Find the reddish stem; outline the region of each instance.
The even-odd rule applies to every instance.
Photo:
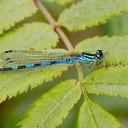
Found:
[[[34,0],[34,2],[37,7],[40,11],[43,16],[45,17],[48,22],[48,23],[52,25],[55,32],[57,32],[57,33],[59,36],[63,41],[65,45],[69,51],[73,51],[74,49],[71,43],[63,31],[59,26],[58,24],[57,26],[57,23],[48,11],[43,5],[40,0]]]

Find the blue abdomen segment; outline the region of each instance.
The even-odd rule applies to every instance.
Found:
[[[1,72],[9,71],[14,70],[19,70],[27,68],[29,68],[42,67],[58,64],[74,64],[78,62],[86,62],[86,63],[90,62],[94,62],[94,59],[89,58],[80,56],[79,57],[66,59],[51,61],[44,61],[39,63],[33,64],[29,64],[17,66],[14,66],[5,68],[1,68],[0,71]]]
[[[28,64],[24,66],[26,66],[26,68],[34,68],[36,66],[33,64]]]
[[[47,66],[50,65],[50,61],[44,61],[46,62],[42,62],[41,64],[42,68],[43,66]]]
[[[12,66],[12,68],[11,66],[12,70],[17,70],[18,68],[18,66]]]
[[[57,64],[74,64],[78,62],[78,58],[70,58],[72,59],[68,59],[58,60]]]

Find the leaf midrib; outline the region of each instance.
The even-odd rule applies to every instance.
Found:
[[[46,121],[49,117],[51,114],[52,113],[58,108],[59,105],[60,107],[61,102],[62,104],[64,100],[77,88],[77,86],[75,87],[66,95],[65,95],[63,99],[59,102],[58,103],[48,114],[44,119],[42,123],[40,124],[44,124],[45,121],[46,123]]]

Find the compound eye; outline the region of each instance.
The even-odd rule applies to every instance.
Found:
[[[96,53],[97,54],[99,55],[102,54],[102,50],[97,50]]]
[[[97,55],[98,59],[100,56],[98,52]]]
[[[99,54],[99,50],[97,50],[96,52],[97,56]]]
[[[104,58],[103,57],[103,55],[102,50],[97,50],[96,53],[96,57],[100,59]]]

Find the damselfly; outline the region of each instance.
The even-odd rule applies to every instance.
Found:
[[[91,63],[91,64],[101,60],[103,59],[103,54],[102,50],[97,50],[96,53],[92,54],[93,53],[80,52],[82,53],[75,53],[52,51],[35,51],[17,50],[10,50],[3,52],[0,56],[0,72],[2,72],[14,70],[19,70],[27,68],[29,68],[44,67],[57,64],[74,64],[80,62]]]

